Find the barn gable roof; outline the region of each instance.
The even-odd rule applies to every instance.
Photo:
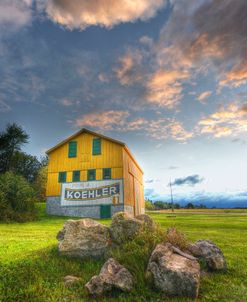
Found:
[[[78,131],[72,135],[68,137],[64,140],[59,143],[45,152],[48,154],[55,150],[66,143],[73,139],[79,135],[83,133],[88,133],[95,136],[105,139],[112,142],[120,145],[124,147],[124,148],[130,156],[142,173],[143,173],[142,169],[141,168],[137,162],[133,155],[125,143],[123,142],[112,138],[90,130],[85,128],[82,128],[82,129]]]

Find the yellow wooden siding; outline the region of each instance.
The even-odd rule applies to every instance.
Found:
[[[77,170],[81,171],[80,175],[81,181],[87,181],[87,169],[96,169],[96,180],[102,180],[102,168],[112,168],[112,178],[123,178],[123,157],[122,146],[118,144],[102,138],[101,141],[101,155],[92,155],[92,144],[94,136],[88,133],[81,133],[71,141],[77,141],[77,157],[73,158],[68,158],[68,148],[69,142],[68,142],[49,153],[48,177],[47,188],[47,196],[55,196],[60,195],[60,191],[61,185],[58,181],[58,173],[65,171],[67,172],[67,182],[72,182],[72,171]]]
[[[130,156],[124,148],[123,151],[123,164],[124,186],[124,201],[125,205],[133,206],[134,207],[135,215],[137,215],[141,213],[141,208],[145,208],[144,197],[143,178],[143,174]],[[138,204],[136,204],[136,201],[138,201]]]

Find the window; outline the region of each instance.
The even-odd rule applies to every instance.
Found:
[[[111,179],[111,168],[104,168],[103,171],[103,179]]]
[[[64,172],[59,172],[58,178],[58,182],[61,183],[67,182],[66,181],[66,174],[68,173]]]
[[[69,145],[68,156],[70,158],[72,158],[77,156],[77,142],[75,141],[71,141],[70,143],[69,141]]]
[[[93,147],[92,154],[95,155],[100,155],[101,153],[101,139],[99,138],[94,138],[93,141]]]
[[[89,181],[96,180],[96,170],[95,169],[92,169],[88,170],[88,174],[87,177],[88,175],[87,180]]]
[[[75,182],[79,182],[80,180],[80,171],[78,170],[74,171],[73,172],[72,181]]]

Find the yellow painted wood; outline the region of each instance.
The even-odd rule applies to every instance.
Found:
[[[80,181],[87,181],[87,173],[88,169],[96,169],[96,180],[101,180],[103,173],[102,168],[111,168],[112,179],[118,179],[123,178],[124,182],[124,204],[133,207],[135,215],[141,214],[142,210],[145,208],[144,203],[143,173],[142,171],[128,149],[123,145],[106,139],[101,137],[101,155],[92,155],[92,149],[93,139],[98,137],[90,133],[84,132],[85,133],[80,133],[71,140],[77,141],[77,156],[74,158],[69,158],[68,155],[69,141],[67,141],[49,153],[48,175],[47,190],[47,196],[59,196],[61,192],[61,185],[58,181],[58,176],[59,172],[67,171],[67,182],[72,182],[72,174],[74,170],[80,170]]]
[[[81,181],[87,181],[87,169],[96,169],[96,180],[102,180],[102,168],[112,168],[112,178],[123,178],[123,157],[122,152],[123,146],[120,145],[105,139],[101,139],[101,155],[92,155],[92,144],[94,136],[88,133],[83,133],[72,139],[77,142],[77,157],[73,158],[68,158],[68,150],[69,142],[66,143],[49,153],[48,178],[47,189],[47,196],[56,196],[60,195],[61,185],[58,181],[58,172],[67,171],[67,182],[72,182],[72,170],[81,170]]]
[[[133,160],[130,155],[126,150],[127,149],[123,149],[123,167],[124,189],[124,201],[125,205],[128,205],[134,207],[134,215],[139,215],[145,207],[144,195],[143,178],[143,174],[142,172],[137,165]]]

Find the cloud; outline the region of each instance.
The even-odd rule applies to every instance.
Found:
[[[203,177],[202,179],[199,175],[195,174],[197,175],[192,175],[182,178],[176,178],[172,184],[172,185],[177,186],[181,186],[186,185],[193,186],[200,183],[205,179]]]
[[[7,112],[11,110],[11,108],[8,104],[1,100],[0,101],[0,112]]]
[[[182,87],[181,80],[188,79],[189,75],[187,72],[183,72],[176,70],[170,70],[160,69],[150,76],[149,80],[147,84],[147,92],[146,97],[149,102],[156,104],[161,107],[174,108],[181,99],[182,97]]]
[[[26,0],[1,0],[0,5],[0,26],[6,28],[7,31],[11,31],[16,30],[32,22],[32,1]]]
[[[74,105],[78,105],[79,103],[79,101],[75,101],[70,99],[61,99],[63,100],[59,100],[59,104],[63,105],[61,106],[69,107]]]
[[[207,98],[210,96],[211,96],[212,92],[213,91],[206,91],[202,92],[202,93],[198,95],[197,99],[201,102],[202,102]]]
[[[78,127],[90,127],[96,130],[105,131],[130,132],[139,132],[143,133],[148,137],[157,140],[161,140],[172,139],[178,141],[184,142],[193,136],[193,134],[183,128],[182,124],[174,119],[168,118],[153,119],[145,118],[131,118],[129,111],[107,110],[109,111],[90,112],[92,113],[85,114],[77,118],[74,122],[72,123]]]
[[[134,1],[128,0],[89,0],[49,0],[46,9],[47,14],[53,21],[70,29],[80,29],[82,30],[90,26],[100,26],[110,28],[118,24],[128,22],[134,22],[139,19],[144,21],[154,17],[158,10],[164,7],[166,3],[166,0],[158,0],[154,1],[146,0],[138,0]]]
[[[90,127],[99,129],[110,130],[114,130],[116,126],[121,128],[124,124],[126,119],[129,115],[130,114],[126,111],[120,111],[108,110],[110,111],[98,112],[93,112],[82,116],[76,119],[75,124],[78,127]]]
[[[156,183],[160,181],[159,179],[148,179],[146,180],[145,181],[146,184]]]
[[[179,169],[179,167],[175,166],[169,166],[168,169],[171,170]]]
[[[132,85],[141,80],[142,78],[141,67],[140,69],[142,58],[142,53],[137,50],[134,51],[128,50],[125,54],[118,59],[119,66],[115,68],[114,69],[114,73],[115,72],[118,79],[122,86],[123,85]]]
[[[180,122],[174,119],[168,118],[159,118],[161,119],[150,120],[145,130],[148,134],[148,136],[157,140],[162,140],[166,139],[171,138],[178,141],[184,142],[193,137],[193,133],[184,129],[184,128]]]
[[[183,193],[179,193],[173,192],[173,198],[174,202],[178,203],[182,206],[184,206],[188,203],[191,202],[195,205],[205,204],[207,207],[226,208],[230,208],[241,207],[246,208],[247,200],[247,191],[225,192],[211,192],[197,191],[195,192]],[[161,195],[157,193],[154,189],[150,188],[145,190],[145,198],[149,198],[153,201],[161,200],[166,201],[170,201],[170,194],[165,194]]]
[[[200,120],[198,124],[199,126],[199,132],[202,134],[212,134],[215,138],[230,136],[234,136],[239,134],[243,132],[247,132],[247,112],[245,104],[241,107],[233,103],[226,108],[222,107],[216,112],[207,117]]]
[[[155,47],[158,64],[167,64],[167,62],[176,69],[185,69],[192,74],[197,74],[201,72],[206,72],[213,67],[216,74],[216,78],[220,86],[226,85],[239,86],[247,82],[247,41],[246,37],[247,19],[244,12],[247,10],[247,2],[244,0],[232,1],[234,0],[220,0],[216,1],[204,0],[200,1],[192,0],[183,0],[179,1],[172,1],[172,13],[170,18],[161,31],[160,38]]]

